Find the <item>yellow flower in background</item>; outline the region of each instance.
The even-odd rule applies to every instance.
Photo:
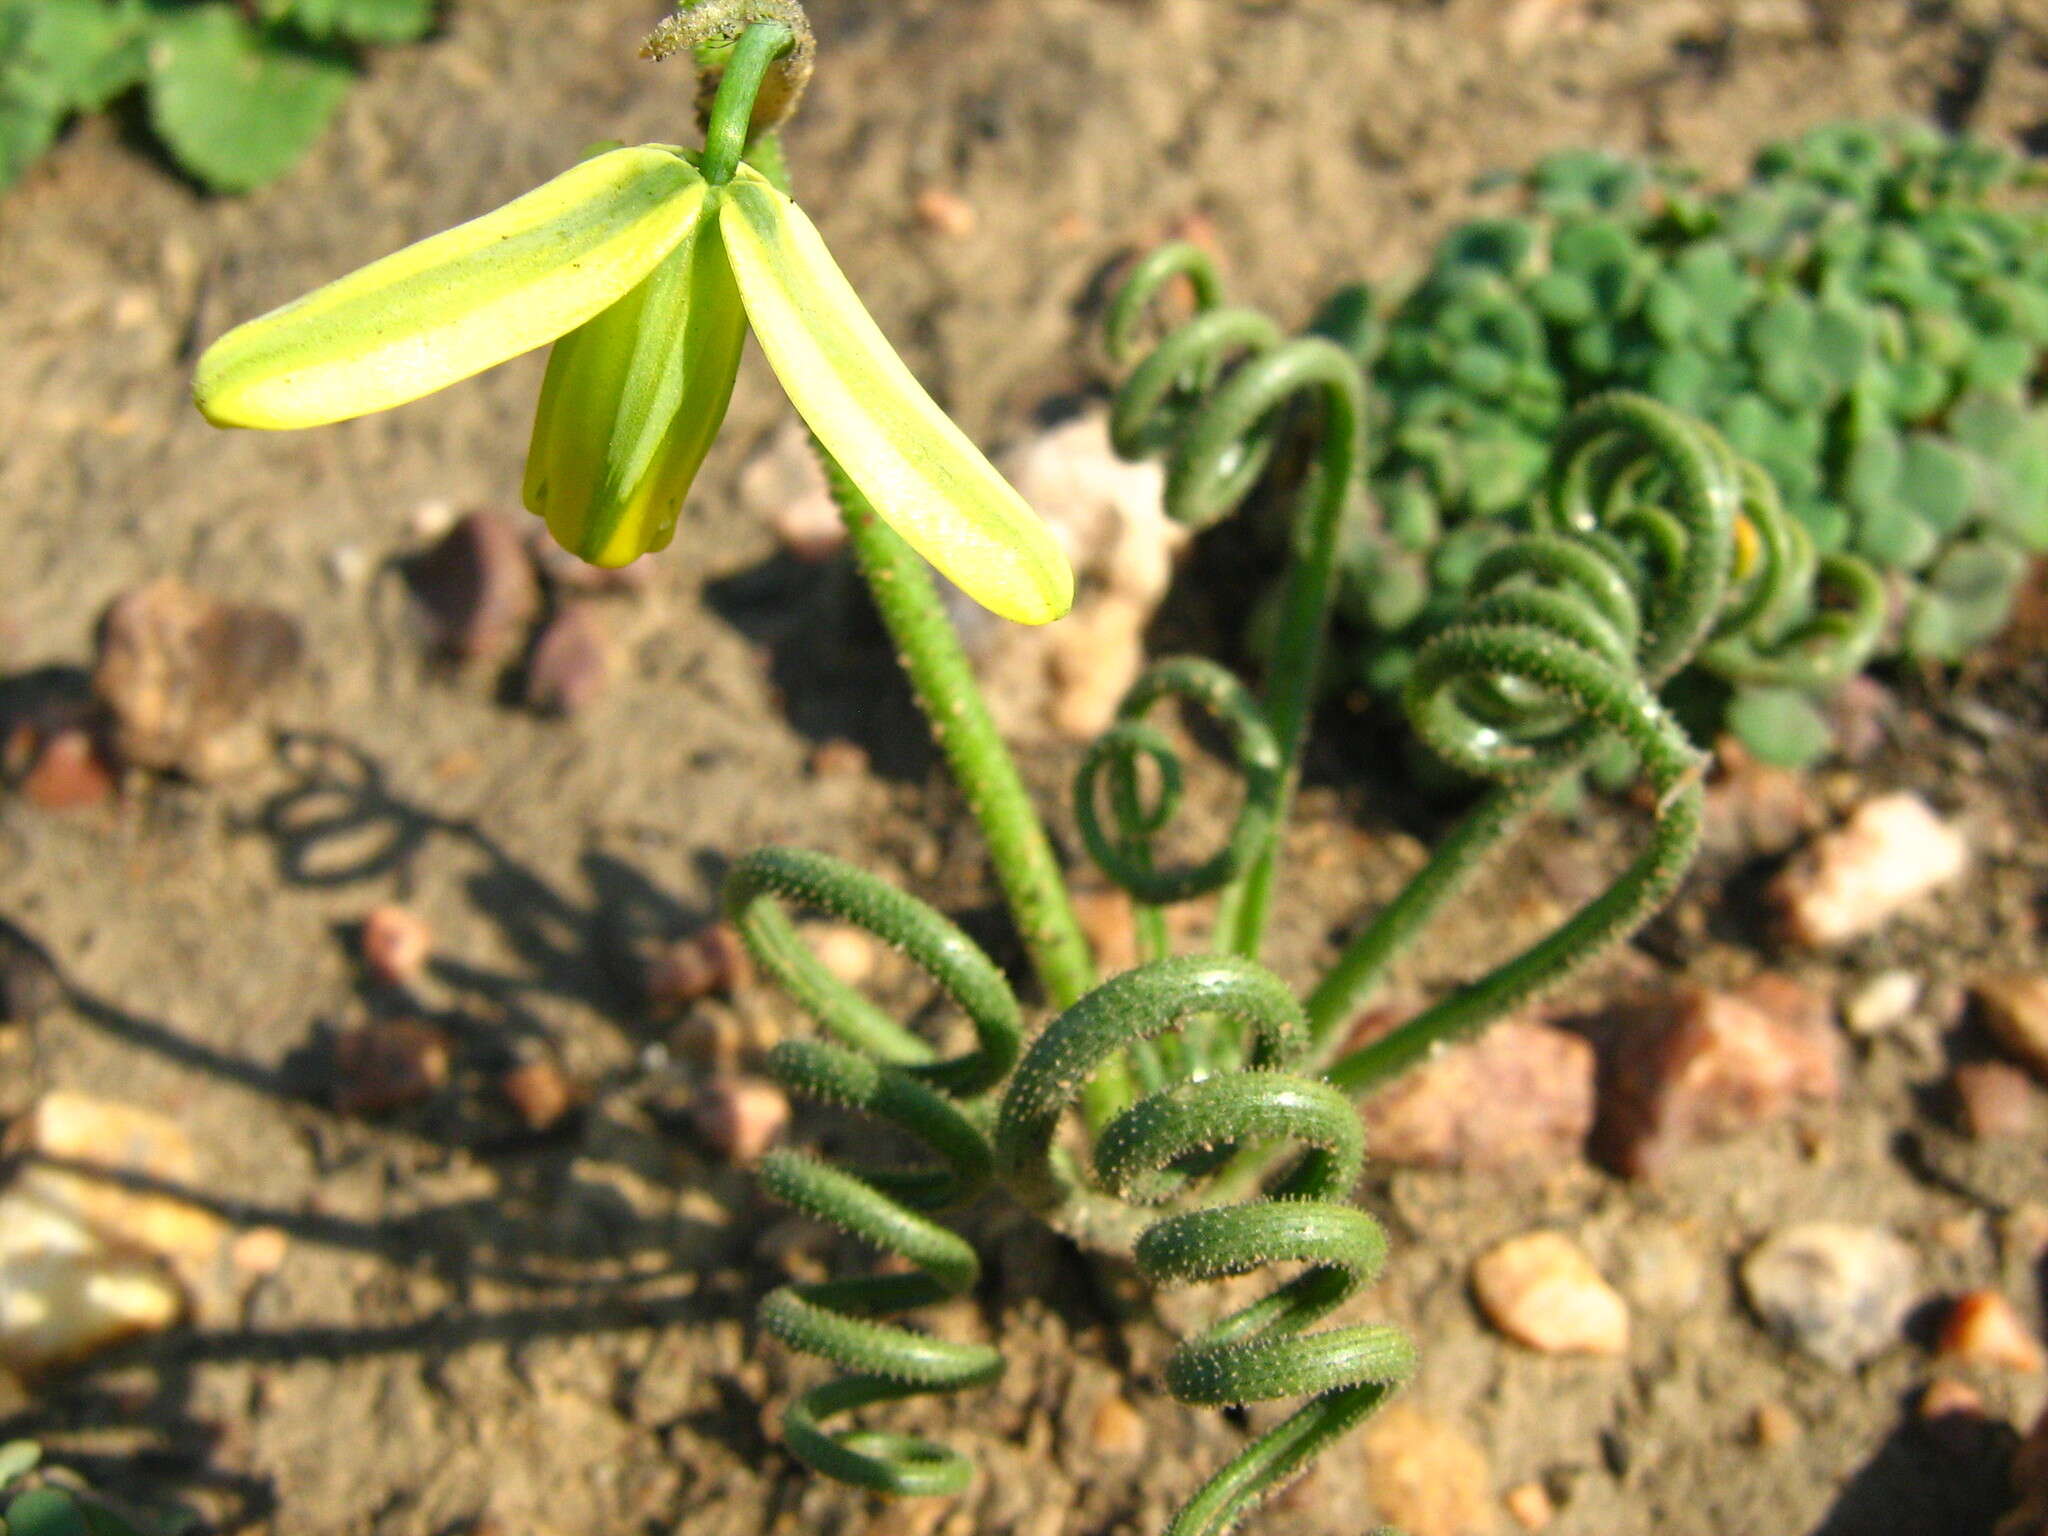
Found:
[[[346,420],[413,400],[552,341],[525,477],[524,500],[565,548],[596,565],[618,566],[670,542],[682,500],[725,415],[745,334],[752,329],[800,416],[885,523],[978,602],[1004,617],[1035,624],[1058,618],[1072,604],[1072,571],[1044,525],[919,385],[863,307],[804,212],[746,163],[722,186],[709,185],[689,153],[664,145],[608,149],[494,212],[413,245],[227,333],[201,357],[193,384],[196,405],[215,425],[288,430]]]

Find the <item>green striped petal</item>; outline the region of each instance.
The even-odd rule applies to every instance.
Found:
[[[886,523],[970,596],[999,615],[1029,624],[1055,620],[1072,606],[1072,570],[1046,527],[916,381],[865,310],[804,212],[744,163],[721,195],[720,224],[727,252],[753,329],[798,413]]]
[[[416,399],[561,336],[630,292],[695,226],[707,191],[696,169],[664,148],[641,146],[599,154],[493,212],[415,244],[227,333],[201,357],[194,381],[194,402],[215,425],[298,429],[351,418]]]
[[[746,316],[720,238],[715,207],[702,200],[695,221],[678,245],[630,293],[554,343],[539,400],[525,474],[524,501],[565,549],[598,566],[619,566],[670,543],[682,501],[725,416],[746,334]]]

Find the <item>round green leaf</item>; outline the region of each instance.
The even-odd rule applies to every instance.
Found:
[[[211,187],[234,192],[251,190],[283,174],[325,128],[351,82],[352,72],[345,58],[250,24],[230,0],[216,0],[165,15],[155,25],[149,50],[149,104],[152,123],[184,168]]]

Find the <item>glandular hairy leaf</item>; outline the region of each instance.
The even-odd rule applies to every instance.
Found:
[[[374,412],[420,397],[564,335],[630,292],[696,227],[706,190],[697,170],[665,149],[642,145],[595,156],[496,211],[406,248],[228,333],[201,357],[193,390],[198,407],[215,425],[278,428],[310,427]]]
[[[1073,577],[1065,558],[1042,522],[919,385],[867,313],[806,215],[750,167],[743,166],[722,195],[720,227],[750,321],[788,395],[817,438],[890,526],[970,596],[999,615],[1029,624],[1061,617],[1071,605]]]
[[[564,548],[597,566],[618,566],[670,543],[682,501],[725,416],[746,334],[746,315],[722,246],[715,207],[701,199],[697,220],[675,249],[630,293],[554,343],[541,393],[526,470],[524,500]]]

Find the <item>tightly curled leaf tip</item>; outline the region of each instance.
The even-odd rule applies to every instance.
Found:
[[[771,69],[756,102],[752,127],[756,134],[784,123],[795,109],[809,81],[815,56],[815,36],[798,0],[699,0],[681,5],[675,14],[663,20],[644,40],[639,55],[658,62],[685,51],[693,53],[700,71],[699,111],[707,115],[723,71],[721,56],[750,25],[776,23],[788,29],[794,41]]]

